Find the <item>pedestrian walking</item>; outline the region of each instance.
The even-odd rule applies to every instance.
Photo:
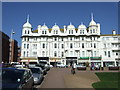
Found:
[[[77,72],[75,72],[76,67],[76,63],[74,63],[72,65],[71,72],[73,75]]]
[[[92,61],[92,65],[91,70],[94,70],[94,63]]]

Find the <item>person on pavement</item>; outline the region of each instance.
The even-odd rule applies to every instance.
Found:
[[[73,63],[72,66],[71,72],[73,75],[77,72],[75,72],[76,67],[76,63]]]

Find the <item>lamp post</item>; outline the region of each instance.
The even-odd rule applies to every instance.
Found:
[[[11,63],[12,57],[12,35],[16,33],[15,32],[14,33],[12,28],[11,32],[10,41],[10,54],[9,59],[9,63]]]

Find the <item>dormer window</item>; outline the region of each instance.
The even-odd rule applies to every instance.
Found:
[[[44,31],[42,31],[42,34],[44,34]]]
[[[28,33],[29,35],[29,30]]]
[[[45,29],[45,34],[47,34],[47,31]]]
[[[73,30],[69,30],[69,34],[73,34]]]
[[[58,30],[56,30],[56,34],[58,34]]]
[[[69,29],[69,33],[70,35],[70,31]]]
[[[84,34],[84,30],[80,30],[80,34]]]
[[[82,34],[82,30],[80,30],[80,34]]]
[[[95,29],[93,29],[93,33],[95,33]]]
[[[92,30],[90,30],[90,33],[92,33]]]
[[[55,31],[54,29],[54,33],[55,35]]]
[[[83,29],[83,33],[84,35],[84,31]]]
[[[42,30],[42,34],[47,34],[47,31],[46,30]]]
[[[73,30],[71,30],[71,34],[73,34]]]
[[[26,31],[25,29],[25,33],[26,35]]]

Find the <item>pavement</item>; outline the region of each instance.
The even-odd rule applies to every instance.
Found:
[[[78,70],[76,70],[76,74],[75,75],[71,74],[71,68],[51,68],[51,69],[47,74],[45,77],[44,81],[40,84],[42,85],[39,85],[35,88],[93,88],[92,85],[92,83],[100,81],[99,79],[95,74],[95,72],[110,72],[112,71],[105,70],[101,71],[103,70],[97,71],[92,71],[88,69],[84,71]]]

